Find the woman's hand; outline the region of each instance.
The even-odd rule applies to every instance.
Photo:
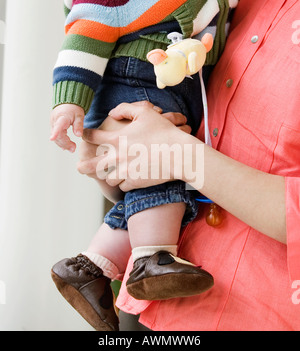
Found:
[[[123,191],[154,185],[175,179],[180,179],[189,184],[227,211],[260,232],[282,243],[286,243],[285,190],[285,178],[259,171],[230,158],[216,150],[204,144],[196,138],[182,131],[152,108],[126,104],[122,104],[112,111],[112,116],[117,119],[123,117],[133,121],[122,129],[122,133],[118,132],[91,130],[85,130],[84,139],[92,144],[101,145],[97,149],[98,156],[81,163],[79,169],[86,174],[88,169],[98,170],[98,176],[105,174],[107,183],[118,184]],[[151,177],[151,169],[156,170],[149,157],[140,158],[139,166],[144,167],[148,166],[147,179],[141,178],[136,179],[127,171],[131,160],[127,152],[132,147],[142,145],[146,148],[145,156],[151,151],[151,146],[163,144],[170,146],[177,144],[182,147],[188,145],[193,147],[190,153],[183,156],[184,165],[174,162],[174,167],[169,169],[168,177]],[[195,182],[189,180],[193,177],[180,176],[175,170],[184,175],[184,170],[195,168],[196,164],[196,175],[203,173]],[[119,149],[119,135],[126,137],[127,144],[126,153]],[[177,125],[184,126],[185,117],[174,115]],[[116,152],[109,151],[105,152],[104,143],[112,145]]]
[[[177,144],[182,140],[182,135],[190,133],[191,129],[186,123],[187,121],[186,117],[179,113],[170,113],[162,114],[160,109],[147,102],[129,104],[125,103],[121,104],[110,112],[110,118],[117,120],[127,120],[132,121],[119,131],[96,130],[85,130],[83,137],[86,143],[86,146],[90,145],[89,149],[95,151],[95,145],[100,145],[97,149],[95,157],[81,159],[78,165],[79,172],[97,178],[106,179],[107,183],[111,186],[119,185],[122,191],[154,185],[175,179],[172,162],[160,162],[161,169],[158,168],[157,157],[154,161],[151,155],[151,150],[155,146],[163,145],[167,146]],[[85,154],[89,153],[87,148]]]

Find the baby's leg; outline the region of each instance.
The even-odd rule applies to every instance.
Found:
[[[104,275],[111,279],[115,279],[118,274],[124,274],[131,252],[131,248],[127,231],[119,228],[113,229],[109,227],[106,223],[103,223],[93,238],[86,251],[81,254],[86,256],[95,264],[102,269]]]
[[[51,274],[52,278],[58,289],[63,296],[81,315],[91,325],[98,331],[117,331],[119,322],[114,308],[113,295],[110,285],[111,280],[116,278],[119,273],[124,273],[131,250],[127,231],[119,229],[112,230],[107,224],[102,224],[86,251],[74,257],[61,260],[52,267]],[[118,187],[110,188],[106,182],[99,179],[96,174],[89,174],[98,182],[102,189],[103,195],[113,202],[117,202],[123,198],[123,194]],[[82,141],[80,151],[80,159],[83,161],[92,158],[96,156],[97,146],[92,147],[86,143]],[[118,129],[124,126],[124,122],[118,122],[108,117],[100,127],[107,130]]]
[[[186,204],[182,202],[177,203],[172,203],[154,207],[148,209],[137,213],[131,216],[128,221],[128,227],[131,246],[136,253],[139,247],[147,246],[148,247],[154,246],[155,247],[166,246],[170,247],[171,252],[175,255],[177,254],[177,244],[179,237],[182,221],[186,208]]]
[[[187,261],[177,257],[177,245],[183,218],[186,208],[186,204],[182,202],[177,203],[169,203],[143,210],[132,215],[128,220],[128,229],[132,252],[134,267],[126,284],[128,293],[137,299],[150,300],[160,300],[178,297],[183,297],[201,294],[213,286],[213,278],[209,273]]]

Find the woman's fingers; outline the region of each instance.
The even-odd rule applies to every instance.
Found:
[[[79,159],[80,161],[84,161],[94,157],[97,156],[96,154],[98,146],[93,144],[88,143],[83,140],[82,140],[79,147]]]
[[[96,145],[100,145],[104,143],[106,143],[113,140],[114,137],[119,133],[112,131],[107,131],[96,129],[84,129],[83,134],[83,140],[88,143]]]
[[[79,172],[79,173],[90,176],[96,177],[96,173],[97,165],[99,161],[99,159],[98,157],[94,157],[86,160],[79,161],[77,165],[77,169]]]
[[[162,116],[171,122],[176,126],[181,126],[186,124],[187,123],[187,119],[183,114],[176,112],[168,112],[163,114],[162,115]]]
[[[121,103],[116,107],[109,112],[109,116],[113,117],[115,119],[127,119],[133,121],[139,113],[141,109],[152,109],[151,105],[143,103],[144,104],[131,103],[133,104],[127,103]]]
[[[117,120],[126,119],[133,121],[132,120],[134,119],[135,115],[140,110],[137,110],[137,108],[141,109],[152,109],[159,113],[162,113],[162,109],[158,106],[155,105],[150,102],[145,100],[146,101],[139,101],[132,103],[122,103],[120,104],[109,112],[109,116],[110,116]]]
[[[85,129],[83,134],[83,138],[86,143],[87,150],[84,151],[86,155],[91,145],[98,146],[95,155],[89,160],[80,162],[78,166],[78,171],[91,177],[101,179],[105,179],[108,184],[113,187],[118,186],[124,191],[131,189],[141,188],[158,184],[174,179],[174,175],[173,164],[157,162],[157,159],[153,160],[153,157],[161,157],[168,153],[172,153],[171,149],[175,142],[177,146],[181,131],[189,133],[192,129],[186,124],[187,120],[185,116],[179,113],[172,113],[162,114],[155,110],[152,104],[147,103],[139,104],[131,104],[123,103],[111,111],[110,118],[123,116],[123,119],[129,119],[133,123],[128,123],[120,130]],[[153,145],[166,145],[166,135],[168,135],[168,141],[170,148],[163,149],[164,151],[153,149]],[[160,167],[163,167],[160,172]]]
[[[178,128],[183,131],[189,134],[191,134],[192,130],[192,128],[188,125],[182,125],[184,126],[179,126]]]

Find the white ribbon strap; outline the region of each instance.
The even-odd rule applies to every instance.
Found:
[[[205,139],[205,143],[210,146],[212,146],[210,134],[208,124],[208,109],[206,93],[205,87],[202,74],[202,69],[199,73],[201,86],[202,101],[203,105],[204,119],[204,127]]]

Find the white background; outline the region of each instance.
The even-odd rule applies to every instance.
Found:
[[[51,108],[52,90],[52,71],[64,34],[63,0],[10,0],[6,2],[6,15],[4,11],[4,0],[0,0],[0,20],[5,21],[6,32],[5,45],[0,43],[0,67],[4,55],[3,72],[0,68],[1,103],[0,155],[0,277],[2,297],[0,301],[0,330],[91,330],[90,326],[68,305],[55,288],[50,276],[50,270],[53,264],[65,257],[73,256],[85,249],[100,223],[103,213],[103,199],[96,184],[89,178],[78,173],[76,169],[78,154],[71,154],[58,148],[49,141],[49,116]],[[5,304],[3,304],[3,285],[5,289]]]

